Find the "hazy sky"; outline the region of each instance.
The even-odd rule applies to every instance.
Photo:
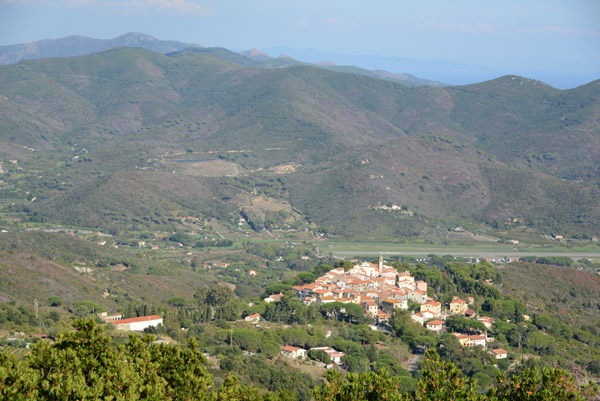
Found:
[[[99,38],[111,38],[130,31],[147,33],[161,39],[172,39],[209,46],[221,46],[236,50],[285,46],[332,51],[341,53],[379,55],[433,60],[442,59],[460,63],[480,65],[518,72],[540,70],[560,72],[588,72],[600,77],[600,0],[482,0],[472,1],[450,0],[427,1],[377,0],[318,0],[291,1],[279,0],[0,0],[0,46],[48,38],[57,38],[75,34]]]

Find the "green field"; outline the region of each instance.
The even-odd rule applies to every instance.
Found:
[[[570,248],[558,246],[520,246],[501,244],[495,246],[485,245],[472,245],[468,246],[450,245],[412,244],[368,243],[344,242],[319,242],[317,245],[324,256],[330,252],[335,256],[362,256],[375,255],[381,253],[385,255],[424,256],[431,254],[467,257],[471,256],[493,258],[531,256],[569,256],[575,259],[583,258],[600,259],[600,246],[574,247]]]

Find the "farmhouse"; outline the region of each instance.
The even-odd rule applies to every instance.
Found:
[[[259,314],[253,314],[245,317],[244,320],[247,322],[253,323],[257,323],[260,321],[261,317]]]
[[[295,359],[300,358],[305,358],[306,356],[306,350],[299,348],[291,346],[283,346],[281,349],[281,355],[285,356],[286,357]]]
[[[326,353],[334,363],[339,364],[341,364],[341,358],[346,355],[345,354],[345,353],[337,351],[331,348],[327,347],[314,347],[316,348],[311,348],[311,350],[320,350]]]
[[[281,298],[285,295],[282,293],[278,293],[280,294],[273,294],[263,300],[267,303],[276,302],[281,300]]]
[[[496,359],[506,359],[508,355],[508,353],[506,350],[499,348],[497,349],[495,349],[489,350],[489,353]]]
[[[115,320],[108,322],[114,325],[116,330],[125,331],[142,331],[149,327],[155,327],[163,323],[163,318],[157,315],[153,315],[147,316],[126,319]]]

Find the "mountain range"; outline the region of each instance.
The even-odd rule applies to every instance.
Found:
[[[0,46],[0,65],[12,64],[24,59],[37,59],[55,57],[70,57],[90,54],[122,46],[143,48],[163,54],[171,52],[178,51],[191,47],[200,47],[199,45],[193,44],[188,44],[177,41],[171,41],[159,40],[149,35],[135,32],[131,32],[112,39],[98,39],[75,35],[70,36],[58,39],[48,39],[37,41],[31,41],[23,44],[19,44],[4,46]]]
[[[258,54],[250,57],[220,48],[189,48],[164,54],[144,49],[122,47],[84,56],[23,61],[0,68],[0,158],[3,174],[0,192],[3,212],[29,220],[113,230],[137,230],[153,227],[167,227],[176,215],[199,215],[215,219],[234,228],[241,214],[257,229],[307,224],[332,236],[375,240],[395,240],[465,225],[474,230],[519,230],[547,234],[588,236],[600,234],[600,80],[569,90],[558,90],[541,82],[511,75],[474,85],[441,87],[427,86],[411,87],[348,70],[321,68],[284,58],[272,58]]]
[[[180,51],[187,48],[202,48],[202,45],[184,43],[177,41],[169,41],[161,40],[146,34],[135,32],[131,32],[112,39],[98,39],[74,35],[58,39],[48,39],[37,41],[32,41],[22,44],[0,46],[0,65],[12,64],[24,59],[38,59],[54,57],[70,57],[90,54],[118,47],[139,47],[163,54]],[[346,72],[352,72],[357,74],[399,82],[411,86],[427,85],[438,86],[445,85],[433,80],[421,79],[409,74],[396,74],[381,70],[369,70],[362,68],[347,66],[337,66],[331,62],[323,64],[318,62],[313,65],[329,69]],[[311,63],[303,62],[284,56],[276,58],[263,51],[253,49],[239,53],[256,61],[262,62],[264,66],[274,68],[296,65],[311,65]]]

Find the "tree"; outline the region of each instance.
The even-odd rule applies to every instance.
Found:
[[[280,353],[280,345],[273,341],[264,341],[260,346],[260,352],[266,356],[268,358],[273,358],[277,357]]]
[[[63,302],[61,298],[57,296],[50,296],[48,299],[48,304],[53,307],[57,307],[61,305],[62,305]]]
[[[328,364],[332,363],[332,361],[328,354],[325,351],[321,350],[309,350],[308,353],[309,358],[313,360],[319,361],[323,363]]]
[[[91,301],[75,301],[72,306],[72,311],[81,317],[91,314],[95,314],[99,312],[104,312],[107,310],[103,307],[98,305]]]
[[[415,338],[414,343],[415,346],[419,346],[428,349],[435,347],[437,345],[438,341],[434,338],[428,335],[423,335]]]
[[[592,385],[591,383],[581,389],[577,389],[574,378],[565,372],[564,370],[546,367],[541,370],[535,369],[527,369],[520,375],[513,375],[509,381],[504,374],[500,374],[497,379],[497,386],[491,389],[488,394],[491,401],[501,400],[506,401],[534,400],[537,401],[580,401],[592,399],[598,387]]]
[[[390,319],[389,323],[396,336],[401,339],[405,342],[412,346],[414,342],[414,340],[420,333],[424,333],[425,329],[419,324],[412,320],[408,311],[401,311],[396,309],[394,310]]]
[[[367,347],[366,355],[370,362],[373,363],[377,360],[378,355],[378,351],[374,344],[370,344],[369,347]]]
[[[426,354],[426,359],[425,364],[422,370],[422,376],[418,383],[418,390],[415,394],[415,399],[421,401],[456,400],[474,401],[482,399],[480,395],[476,393],[476,382],[468,382],[468,378],[462,377],[459,369],[453,364],[448,362],[442,361],[437,353],[433,350],[428,350]]]
[[[211,288],[206,295],[206,302],[213,307],[224,306],[231,300],[235,297],[234,296],[233,292],[229,287],[217,285]]]
[[[483,323],[476,320],[470,319],[465,318],[460,316],[451,316],[446,320],[446,324],[449,331],[454,331],[463,333],[477,331],[481,332],[488,331]]]
[[[181,297],[173,297],[166,301],[170,306],[177,307],[183,307],[187,305],[187,301],[185,298]]]
[[[370,372],[355,374],[349,373],[344,379],[338,371],[332,370],[327,371],[327,380],[329,384],[313,389],[313,395],[316,401],[346,401],[379,400],[404,401],[409,399],[407,395],[401,394],[397,391],[397,381],[384,371],[380,373]]]
[[[401,392],[403,387],[398,378],[391,378],[386,371],[354,374],[350,372],[344,380],[339,372],[331,370],[327,374],[328,384],[312,390],[316,401],[382,400],[423,401],[519,401],[523,400],[540,401],[581,401],[592,398],[597,390],[596,386],[588,385],[581,389],[576,388],[574,379],[563,370],[545,367],[542,372],[536,369],[528,369],[520,375],[515,375],[508,380],[503,374],[499,375],[495,386],[485,395],[477,392],[478,383],[476,378],[470,380],[466,377],[461,377],[461,372],[453,363],[442,361],[434,350],[429,350],[426,355],[426,360],[416,390],[412,393]],[[488,384],[489,378],[486,374],[477,376],[484,380]]]

